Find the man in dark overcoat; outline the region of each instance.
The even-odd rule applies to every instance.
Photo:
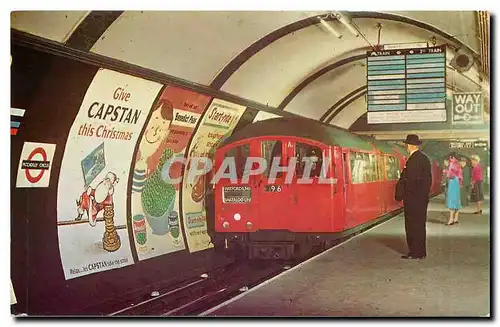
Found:
[[[406,137],[405,143],[409,154],[408,156],[405,167],[401,175],[403,187],[403,196],[405,225],[407,244],[410,252],[406,255],[402,256],[403,259],[422,259],[426,257],[426,231],[427,209],[429,201],[429,194],[432,180],[431,169],[431,163],[427,156],[418,149],[422,142],[417,135],[411,134]]]

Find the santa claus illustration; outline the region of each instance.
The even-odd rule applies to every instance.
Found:
[[[114,187],[119,181],[115,173],[108,172],[103,180],[94,189],[89,185],[87,189],[76,202],[77,206],[78,217],[74,220],[81,220],[84,213],[88,219],[91,226],[96,226],[97,214],[103,210],[106,205],[113,205],[113,199]]]

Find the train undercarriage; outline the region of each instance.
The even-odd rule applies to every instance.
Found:
[[[338,234],[295,233],[279,230],[281,231],[261,231],[250,233],[237,233],[225,234],[223,242],[222,246],[238,257],[242,257],[250,259],[269,260],[285,260],[298,259],[306,257],[314,250],[324,250],[332,246],[339,240]]]

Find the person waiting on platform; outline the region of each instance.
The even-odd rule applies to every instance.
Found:
[[[471,155],[471,159],[473,167],[472,172],[472,185],[471,202],[476,202],[477,210],[473,214],[482,214],[482,202],[484,199],[483,188],[482,184],[483,180],[483,170],[480,164],[480,159],[478,155]]]
[[[449,156],[449,166],[447,174],[448,182],[447,207],[450,211],[450,215],[449,220],[446,224],[448,226],[458,224],[458,219],[459,211],[461,208],[461,203],[460,188],[463,181],[462,168],[459,163],[456,154],[452,152]]]
[[[409,154],[403,171],[396,187],[396,200],[403,199],[406,237],[409,250],[409,254],[401,256],[404,259],[422,259],[426,257],[426,231],[427,209],[429,201],[429,194],[432,180],[430,159],[419,150],[419,146],[423,143],[419,139],[418,135],[413,134],[409,134],[404,142],[405,143]]]
[[[463,182],[461,190],[461,201],[462,207],[467,207],[469,204],[469,196],[471,192],[471,168],[469,165],[467,158],[463,157],[460,159],[460,163],[462,167]]]

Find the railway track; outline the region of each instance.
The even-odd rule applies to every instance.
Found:
[[[208,306],[217,304],[221,301],[240,293],[240,290],[251,287],[280,273],[286,265],[282,263],[270,262],[264,263],[248,263],[234,262],[224,267],[208,272],[199,276],[199,277],[165,289],[155,292],[138,302],[120,310],[112,313],[108,316],[176,316],[195,315],[202,312]]]

